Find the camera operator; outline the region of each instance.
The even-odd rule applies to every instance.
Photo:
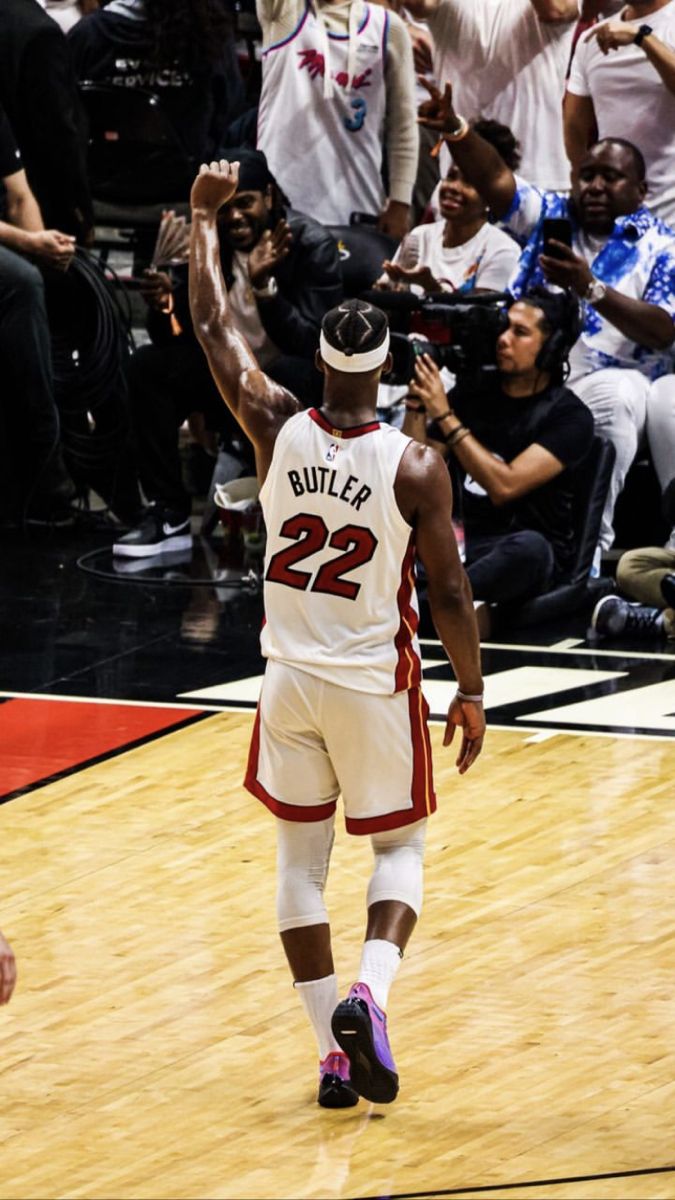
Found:
[[[497,371],[459,375],[457,384],[446,397],[439,370],[431,355],[424,354],[417,360],[404,432],[424,442],[427,418],[432,418],[429,437],[444,443],[459,465],[463,477],[462,496],[467,571],[476,601],[481,636],[490,633],[489,604],[523,600],[548,591],[569,569],[573,555],[572,492],[569,469],[585,458],[595,433],[592,415],[580,399],[563,384],[567,357],[580,329],[579,304],[570,293],[551,293],[536,287],[508,307],[506,327],[496,341]]]

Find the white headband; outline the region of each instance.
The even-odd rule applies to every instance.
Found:
[[[350,373],[357,373],[370,372],[383,364],[389,352],[390,337],[388,328],[382,343],[373,350],[362,353],[355,353],[348,355],[329,344],[322,330],[320,337],[320,353],[323,360],[326,364],[341,372]]]

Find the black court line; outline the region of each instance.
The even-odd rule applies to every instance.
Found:
[[[22,796],[33,792],[90,767],[117,757],[129,751],[150,743],[174,732],[181,730],[215,715],[213,711],[207,711],[190,717],[159,730],[128,742],[120,746],[87,759],[83,760],[49,776],[38,780],[14,791],[0,796],[0,806]]]
[[[675,1166],[663,1166],[665,1167],[648,1168],[555,1178],[531,1180],[510,1183],[469,1186],[447,1189],[435,1189],[419,1192],[388,1193],[368,1197],[362,1196],[357,1200],[432,1200],[437,1197],[461,1196],[471,1194],[483,1194],[531,1188],[552,1187],[580,1183],[585,1183],[662,1175],[675,1172]]]

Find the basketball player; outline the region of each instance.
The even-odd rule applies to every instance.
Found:
[[[386,316],[362,301],[347,301],[324,316],[317,362],[325,377],[323,407],[303,412],[294,397],[263,374],[232,319],[218,249],[216,214],[237,187],[238,163],[203,165],[192,189],[190,299],[194,326],[221,394],[254,445],[267,533],[263,651],[268,661],[244,783],[277,817],[279,930],[295,984],[317,1035],[320,1062],[319,1104],[347,1108],[363,1098],[386,1104],[398,1094],[398,1077],[387,1037],[385,1009],[389,990],[421,907],[423,851],[427,818],[436,807],[417,638],[418,613],[414,587],[414,554],[418,555],[427,571],[429,598],[438,634],[452,659],[459,687],[449,707],[444,743],[449,744],[458,725],[464,734],[456,765],[462,775],[480,754],[485,728],[477,630],[469,588],[451,531],[451,486],[440,456],[375,419],[378,380],[390,362]],[[368,888],[368,919],[358,981],[339,1005],[324,891],[333,839],[337,794],[342,794],[348,832],[371,835],[375,866]]]
[[[16,981],[16,967],[14,955],[10,946],[0,931],[0,1005],[5,1004],[9,1001],[12,995]]]

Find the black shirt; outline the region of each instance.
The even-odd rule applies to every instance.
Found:
[[[219,151],[226,145],[228,126],[240,113],[244,104],[244,88],[233,39],[225,39],[219,60],[199,67],[189,67],[177,61],[170,67],[160,68],[153,66],[151,61],[151,33],[146,21],[101,9],[81,19],[68,33],[67,39],[78,81],[88,81],[120,87],[133,87],[157,93],[189,157],[198,163],[219,155]]]
[[[0,220],[6,220],[7,207],[6,202],[6,193],[3,180],[22,169],[21,156],[13,136],[12,131],[5,113],[0,107]]]
[[[93,223],[86,169],[86,124],[78,96],[66,40],[58,25],[37,3],[20,0],[0,0],[0,103],[5,110],[20,149],[31,188],[40,206],[45,225],[82,236]]]
[[[471,539],[526,529],[542,533],[552,544],[559,575],[571,565],[574,553],[572,517],[572,483],[569,470],[584,458],[590,447],[594,431],[592,413],[573,392],[564,386],[549,388],[533,397],[515,398],[505,395],[496,377],[478,390],[457,387],[449,394],[449,404],[481,443],[497,457],[508,463],[534,443],[543,447],[562,463],[565,469],[550,481],[506,506],[496,507],[479,484],[468,475],[464,478],[462,496],[465,535],[469,552]]]

